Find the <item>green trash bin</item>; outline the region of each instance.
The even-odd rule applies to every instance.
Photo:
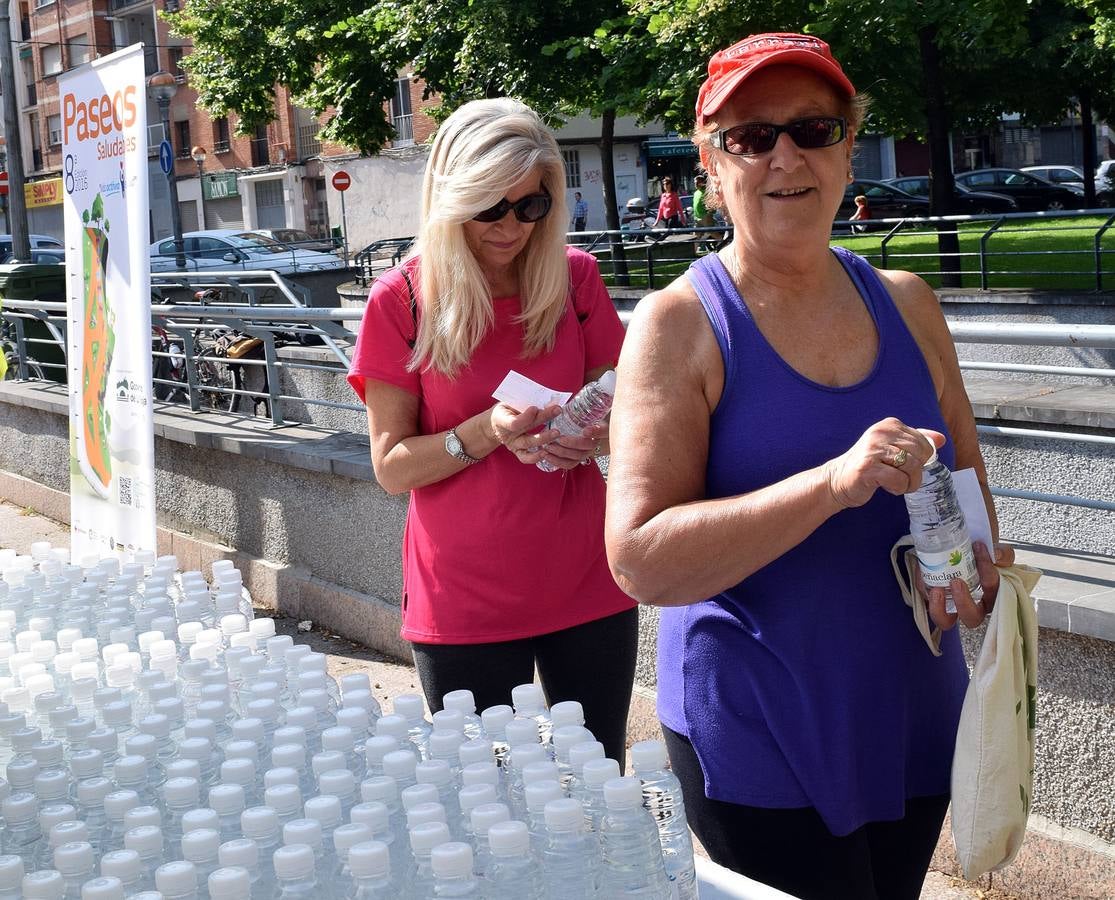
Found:
[[[11,300],[37,300],[55,302],[66,302],[66,270],[63,264],[46,264],[14,263],[0,266],[0,302]],[[43,373],[48,379],[62,383],[66,383],[65,351],[55,340],[54,336],[42,321],[22,319],[27,356],[43,365]]]

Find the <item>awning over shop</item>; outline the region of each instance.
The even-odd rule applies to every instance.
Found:
[[[648,141],[643,144],[648,158],[681,157],[698,157],[697,147],[688,139],[677,139],[679,140]]]

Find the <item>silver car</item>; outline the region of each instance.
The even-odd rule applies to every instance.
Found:
[[[292,249],[268,237],[253,232],[230,230],[202,230],[183,234],[183,251],[186,263],[186,270],[211,269],[271,270],[283,275],[340,269],[345,267],[345,263],[332,254],[300,249]],[[173,238],[166,238],[150,245],[151,271],[156,272],[177,272],[175,242]]]

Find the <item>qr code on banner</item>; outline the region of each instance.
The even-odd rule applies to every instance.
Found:
[[[118,476],[118,503],[122,506],[134,506],[133,489],[132,479],[127,476]]]

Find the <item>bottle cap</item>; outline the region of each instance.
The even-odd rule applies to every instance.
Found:
[[[18,890],[24,875],[24,868],[22,858],[17,855],[1,855],[0,860],[0,889],[10,892]]]
[[[472,875],[473,857],[471,846],[462,842],[447,842],[433,848],[431,852],[431,863],[435,876],[442,878],[458,878]]]
[[[525,785],[540,781],[559,781],[560,774],[556,764],[548,760],[530,762],[522,768],[522,778]]]
[[[232,724],[231,729],[235,743],[249,742],[258,745],[265,741],[265,730],[263,721],[257,717],[240,718]]]
[[[470,690],[464,689],[449,692],[443,696],[443,706],[445,710],[452,710],[460,712],[464,716],[475,715],[476,711],[475,701],[473,693]]]
[[[317,712],[325,712],[328,708],[330,698],[326,690],[322,689],[314,688],[300,691],[299,696],[299,702],[306,706],[312,708]]]
[[[549,801],[545,806],[544,811],[545,823],[549,829],[566,830],[573,828],[579,829],[584,827],[584,809],[580,801],[572,798],[562,798]]]
[[[170,720],[166,715],[159,713],[153,713],[142,718],[137,724],[140,731],[145,735],[150,735],[160,740],[164,740],[170,736]]]
[[[512,705],[517,716],[536,716],[546,712],[545,695],[540,685],[531,683],[516,686],[511,690]]]
[[[222,867],[241,867],[253,869],[259,864],[259,849],[256,841],[249,838],[239,838],[224,843],[219,847],[218,860]]]
[[[85,842],[89,840],[88,826],[83,822],[75,820],[67,820],[51,826],[47,836],[48,846],[52,849],[60,847],[66,844]]]
[[[303,844],[315,849],[320,848],[322,844],[322,828],[321,823],[314,819],[304,818],[290,821],[284,824],[282,832],[284,845]]]
[[[342,708],[361,708],[368,714],[370,720],[378,717],[382,714],[379,705],[374,698],[370,690],[356,689],[351,689],[342,697]]]
[[[303,878],[313,873],[315,863],[313,850],[309,845],[295,843],[286,845],[276,850],[273,855],[273,863],[276,874],[279,878],[288,879]]]
[[[523,821],[510,820],[493,824],[489,829],[487,834],[490,847],[494,856],[520,856],[529,853],[530,847],[530,839],[528,827]]]
[[[41,870],[24,876],[22,883],[22,892],[24,900],[63,900],[65,893],[65,880],[60,872],[53,870]]]
[[[207,883],[209,897],[213,900],[249,900],[251,886],[249,872],[243,867],[222,867],[214,871],[209,875]]]
[[[209,806],[221,816],[238,816],[245,810],[246,804],[245,792],[243,786],[237,783],[225,783],[216,785],[210,790],[208,798]]]
[[[500,782],[500,777],[498,767],[494,762],[479,762],[466,765],[461,774],[463,785],[468,786],[479,784],[489,784],[498,789]]]
[[[86,881],[81,888],[81,900],[123,900],[124,896],[123,884],[119,878],[108,876],[102,876]]]
[[[186,805],[195,806],[200,802],[200,786],[197,780],[192,778],[172,778],[165,782],[163,789],[164,800],[167,805],[182,806]]]
[[[390,814],[386,805],[380,801],[366,801],[353,806],[350,812],[350,821],[354,824],[362,824],[369,828],[372,834],[381,834],[389,828]]]
[[[487,803],[473,808],[470,814],[470,822],[474,832],[478,835],[485,835],[492,824],[501,821],[506,821],[511,818],[509,809],[504,803]]]
[[[265,642],[275,636],[275,622],[273,618],[257,618],[247,623],[249,632],[261,642]]]
[[[198,717],[185,722],[184,731],[187,739],[200,738],[204,738],[208,740],[210,744],[215,746],[216,742],[216,724],[214,720],[206,718]]]
[[[187,861],[175,861],[159,866],[155,872],[155,882],[157,890],[163,894],[175,896],[194,892],[197,888],[197,874],[195,865]]]
[[[55,847],[53,855],[54,867],[66,877],[70,877],[93,872],[95,862],[93,846],[87,841],[71,841]]]
[[[123,756],[117,759],[113,766],[114,777],[117,784],[134,784],[142,781],[146,781],[148,764],[145,756],[136,754]]]
[[[595,741],[587,741],[573,746],[570,750],[569,755],[570,766],[578,776],[582,774],[584,764],[591,759],[604,759],[606,754],[602,743]]]
[[[325,729],[321,734],[321,738],[323,750],[327,751],[352,752],[355,745],[355,739],[352,729],[345,726],[336,726]]]
[[[340,859],[345,859],[351,847],[358,843],[371,840],[373,836],[373,832],[367,825],[359,823],[352,823],[339,826],[333,833],[334,850]]]
[[[183,835],[197,829],[220,829],[220,818],[217,812],[211,808],[197,808],[185,812],[182,816],[181,824]]]
[[[438,731],[445,731],[463,733],[465,722],[464,713],[459,710],[448,709],[444,709],[433,714],[432,719],[433,727],[435,735]]]
[[[300,776],[298,770],[291,767],[281,766],[269,769],[264,775],[264,786],[265,790],[282,784],[300,786]]]
[[[156,806],[143,805],[134,807],[126,812],[124,816],[124,826],[126,830],[138,827],[152,825],[157,827],[161,826],[161,812]]]
[[[264,723],[274,723],[278,721],[281,712],[281,708],[276,698],[268,697],[259,697],[247,703],[245,712],[250,719],[260,723],[259,731],[264,732]],[[276,694],[280,693],[279,685],[273,682],[266,682],[257,687],[273,687]]]
[[[540,743],[540,735],[537,723],[533,719],[517,718],[506,724],[504,731],[508,742],[512,748],[520,746]]]
[[[424,721],[425,709],[423,698],[415,694],[402,694],[395,697],[393,703],[393,712],[404,717],[411,725]]]
[[[594,740],[593,735],[589,730],[580,725],[564,725],[553,730],[552,741],[556,755],[563,760],[567,760],[570,749],[577,744]]]
[[[359,706],[345,706],[335,712],[335,718],[339,726],[349,727],[353,734],[362,736],[366,734],[370,726],[370,718],[367,710]]]
[[[639,773],[663,770],[667,768],[667,755],[665,744],[658,740],[639,741],[631,746],[630,752],[634,770]]]
[[[76,808],[72,804],[62,803],[57,803],[41,807],[38,816],[38,822],[41,831],[49,836],[51,829],[56,825],[66,822],[78,821]]]
[[[364,878],[381,878],[389,875],[391,867],[389,849],[386,843],[379,841],[374,840],[355,844],[349,849],[348,858],[349,869],[355,877]]]
[[[109,852],[103,855],[100,862],[100,871],[103,876],[113,876],[129,884],[142,876],[143,871],[141,858],[135,850],[123,849]]]
[[[401,744],[409,740],[409,726],[404,716],[394,715],[380,716],[375,722],[375,735],[391,736]]]
[[[418,803],[406,809],[406,823],[408,828],[413,828],[420,824],[428,822],[438,822],[447,823],[447,817],[445,809],[441,803],[435,801]]]
[[[128,811],[140,805],[139,794],[132,790],[116,790],[106,795],[104,799],[104,805],[106,816],[110,821],[122,821]]]
[[[382,761],[384,773],[396,779],[409,779],[414,777],[417,760],[416,754],[409,750],[398,750],[386,754]]]
[[[463,731],[435,730],[429,738],[429,745],[431,758],[440,761],[456,760],[459,755],[459,748],[464,740]]]
[[[278,814],[284,811],[269,805],[249,808],[241,814],[241,829],[246,838],[262,840],[279,834],[280,826]]]
[[[389,776],[375,776],[361,781],[360,790],[361,800],[365,802],[380,801],[386,804],[395,802],[400,798],[396,778]]]
[[[537,743],[512,745],[511,756],[511,765],[516,770],[521,771],[531,764],[537,762],[548,761],[548,756],[542,745]]]
[[[620,777],[620,770],[618,762],[611,759],[606,758],[602,759],[591,759],[584,763],[582,772],[585,783],[590,787],[602,787],[608,780]]]
[[[323,795],[332,795],[337,798],[348,797],[355,793],[356,787],[355,777],[352,772],[346,769],[338,769],[322,773],[318,780],[319,791]]]
[[[927,429],[918,429],[930,444],[932,448],[932,451],[930,456],[923,465],[923,469],[937,462],[938,458],[938,450],[933,440],[925,433]]]
[[[181,840],[182,855],[185,860],[198,864],[216,859],[220,843],[220,834],[218,830],[207,828],[193,830],[184,834]]]
[[[41,804],[65,799],[68,795],[70,780],[68,773],[61,770],[53,771],[36,775],[33,782],[36,795]]]
[[[225,759],[250,759],[254,764],[258,764],[259,756],[259,743],[263,740],[262,735],[258,741],[253,739],[235,739],[224,745]]]
[[[302,797],[300,789],[297,784],[280,784],[266,789],[264,795],[265,805],[282,814],[287,815],[300,809],[302,805]]]
[[[339,798],[332,795],[322,794],[306,801],[304,805],[304,814],[306,818],[319,822],[323,830],[327,828],[335,828],[342,823],[342,810]]]
[[[162,853],[163,847],[163,836],[161,828],[153,825],[144,825],[127,830],[124,835],[124,844],[126,849],[133,850],[144,859],[153,855]]]
[[[498,796],[495,787],[489,783],[478,783],[465,786],[459,791],[458,796],[459,803],[462,813],[467,816],[473,808],[486,803],[494,803],[498,801]]]
[[[451,784],[454,778],[448,762],[442,759],[431,759],[417,764],[415,770],[415,778],[418,783],[428,783],[439,787],[443,787]]]
[[[12,794],[0,804],[0,810],[8,825],[21,824],[35,820],[39,810],[39,803],[35,796],[28,792],[20,792]]]
[[[600,390],[609,395],[614,395],[616,386],[616,371],[612,368],[603,373],[596,383]]]
[[[436,786],[428,783],[419,783],[408,787],[399,793],[403,809],[408,811],[413,807],[424,803],[439,802],[440,795]]]
[[[102,804],[114,786],[111,780],[102,776],[94,776],[83,780],[78,783],[76,789],[76,800],[83,806],[93,806],[97,804]]]
[[[178,747],[179,754],[183,759],[194,760],[201,762],[209,760],[213,751],[213,744],[207,737],[187,737],[179,742]]]
[[[458,757],[462,768],[478,763],[494,763],[495,758],[491,740],[480,738],[461,743],[458,747]]]
[[[610,779],[604,785],[604,796],[606,805],[609,810],[623,810],[642,806],[643,799],[641,782],[637,777],[629,776]]]
[[[304,769],[306,762],[306,748],[299,744],[284,744],[273,747],[271,757],[272,767],[287,767],[299,770]]]
[[[32,759],[20,759],[9,763],[6,768],[7,779],[16,791],[23,792],[29,792],[33,790],[35,779],[39,772],[40,766]]]
[[[104,768],[104,757],[101,751],[94,749],[74,751],[70,756],[70,770],[74,779],[78,780],[103,774]]]
[[[526,785],[524,789],[524,796],[528,811],[535,813],[543,813],[547,803],[553,800],[562,798],[564,795],[559,782],[551,780],[542,780]]]
[[[220,773],[222,781],[236,784],[254,786],[256,768],[252,760],[241,758],[227,759],[221,766]]]
[[[158,741],[152,733],[142,733],[130,737],[125,740],[124,746],[128,755],[139,755],[151,762],[155,761],[157,757]],[[141,721],[141,725],[148,720],[155,716],[147,716]],[[116,737],[115,732],[112,737]],[[90,742],[93,736],[91,734]]]
[[[315,777],[320,775],[325,772],[346,768],[347,761],[344,754],[338,751],[325,751],[313,755],[311,762],[311,768]]]
[[[354,690],[363,690],[371,692],[371,684],[369,675],[365,672],[358,672],[343,675],[340,680],[340,685],[342,697],[350,692]]]
[[[197,760],[183,759],[175,759],[165,764],[166,778],[191,778],[196,780],[201,784],[201,772],[200,765]]]
[[[450,840],[450,832],[445,822],[426,822],[409,829],[409,838],[413,853],[427,853],[437,846]]]

